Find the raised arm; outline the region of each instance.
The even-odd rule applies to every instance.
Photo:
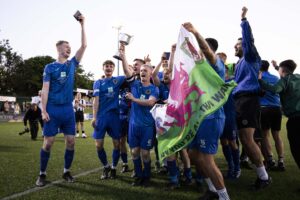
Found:
[[[251,28],[249,23],[246,18],[246,16],[248,9],[245,7],[243,7],[242,10],[241,19],[242,21],[241,25],[242,29],[242,42],[243,54],[246,61],[250,62],[254,62],[260,59],[258,52],[254,44],[254,40]]]
[[[127,60],[125,50],[125,45],[121,44],[120,43],[120,47],[119,52],[120,56],[122,59],[122,64],[124,73],[127,79],[128,78],[129,78],[133,76],[133,72],[134,71],[130,70]]]
[[[86,36],[85,29],[85,20],[84,16],[80,15],[82,16],[79,16],[79,21],[81,25],[81,46],[77,52],[76,51],[75,57],[78,62],[80,62],[82,58],[84,53],[87,46]]]
[[[274,69],[278,71],[279,69],[279,67],[276,61],[274,60],[271,61],[271,62],[274,68]]]
[[[158,86],[160,85],[160,81],[158,75],[159,71],[163,61],[163,60],[162,58],[159,63],[155,68],[152,73],[152,77],[154,85]],[[164,54],[163,53],[162,57],[163,59]]]
[[[211,65],[215,65],[217,61],[217,58],[215,54],[206,41],[201,35],[194,27],[190,22],[188,22],[183,24],[184,28],[186,29],[194,35],[197,41],[199,46],[205,57],[209,62]]]
[[[171,48],[170,61],[168,66],[169,72],[173,72],[174,59],[175,55],[176,48],[176,44],[173,44]]]

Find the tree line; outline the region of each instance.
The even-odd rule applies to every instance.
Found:
[[[37,56],[29,58],[24,60],[21,55],[14,51],[10,45],[9,40],[5,39],[0,41],[0,95],[19,96],[35,96],[42,87],[42,77],[45,65],[55,61],[55,59],[50,56]],[[77,88],[92,89],[93,81],[93,74],[90,72],[86,72],[81,65],[79,65],[75,76],[75,82],[74,89]]]

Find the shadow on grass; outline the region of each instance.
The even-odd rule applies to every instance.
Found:
[[[90,188],[95,187],[99,188],[104,187],[110,187],[117,188],[117,190],[126,190],[127,193],[133,193],[132,196],[134,198],[139,198],[140,196],[136,194],[136,190],[143,191],[145,192],[140,195],[145,195],[148,193],[152,195],[150,199],[154,199],[153,192],[157,192],[159,195],[158,199],[185,199],[187,194],[192,194],[196,196],[200,196],[203,192],[205,188],[200,188],[194,184],[189,186],[181,185],[180,189],[171,190],[167,188],[168,180],[167,175],[157,174],[153,173],[150,182],[150,186],[146,188],[142,187],[135,187],[131,186],[134,179],[130,177],[125,174],[121,174],[115,179],[100,180],[99,178],[94,181],[78,180],[75,182],[82,185],[82,187],[87,186]],[[110,198],[117,197],[113,195],[115,194],[111,194]],[[65,185],[64,183],[64,187],[68,187]],[[123,200],[123,195],[122,198]]]

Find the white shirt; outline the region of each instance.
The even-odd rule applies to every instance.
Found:
[[[86,101],[83,99],[79,99],[81,100],[74,99],[73,102],[74,112],[79,111],[84,111],[84,107],[86,106]],[[77,101],[79,102],[75,104],[75,101]]]

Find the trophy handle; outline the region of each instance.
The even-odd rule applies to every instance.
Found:
[[[119,52],[118,52],[112,57],[118,60],[121,60],[122,62],[122,58],[120,56]]]
[[[124,45],[128,45],[129,43],[125,41],[119,41],[120,43]]]

